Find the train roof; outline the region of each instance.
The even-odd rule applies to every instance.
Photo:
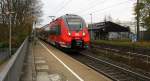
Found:
[[[83,19],[81,16],[73,14],[66,14],[62,16],[55,19],[54,21],[50,22],[51,23],[55,22],[56,20],[62,18],[60,19],[72,18],[76,18]]]
[[[67,14],[62,16],[59,18],[64,18],[62,19],[69,18],[82,18],[80,16],[73,14]]]

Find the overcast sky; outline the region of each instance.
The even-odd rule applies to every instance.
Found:
[[[79,15],[84,18],[87,23],[90,23],[91,19],[90,14],[91,12],[93,16],[93,22],[98,22],[103,21],[105,16],[111,16],[113,19],[118,20],[116,19],[123,21],[134,21],[133,8],[136,2],[136,0],[42,0],[43,4],[43,9],[42,7],[43,14],[43,18],[42,16],[43,22],[40,24],[44,25],[47,24],[52,20],[47,16],[56,16],[56,18],[68,13],[70,14],[70,13]]]

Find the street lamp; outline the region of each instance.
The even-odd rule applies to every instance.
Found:
[[[11,38],[12,31],[11,27],[12,29],[12,21],[11,23],[12,18],[11,20],[12,14],[15,12],[10,12],[8,11],[3,14],[0,15],[9,15],[9,54],[11,57],[11,46],[12,48],[11,44],[11,40],[12,36]]]
[[[11,21],[12,19],[11,18],[13,13],[15,13],[11,11],[12,9],[12,0],[10,0],[10,10],[7,10],[6,8],[6,12],[4,11],[5,12],[0,15],[8,15],[9,17],[9,54],[11,57],[11,35],[12,31],[11,27],[12,23]]]
[[[11,38],[12,31],[11,26],[12,28],[12,21],[11,23],[12,18],[11,20],[12,14],[15,12],[10,12],[8,11],[4,14],[9,15],[9,53],[11,57],[11,46],[12,48],[11,44],[11,40],[12,36]]]

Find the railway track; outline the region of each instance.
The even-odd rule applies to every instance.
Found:
[[[145,49],[141,50],[135,51],[135,49],[133,49],[127,48],[129,49],[125,48],[124,49],[122,48],[123,49],[119,48],[118,49],[116,48],[109,47],[105,47],[98,45],[93,44],[91,45],[94,49],[95,48],[111,51],[113,52],[120,53],[131,54],[136,56],[149,57],[150,57],[150,53],[149,55],[150,50],[146,49],[148,50],[143,50]]]
[[[135,52],[137,51],[133,52],[132,49],[127,51],[127,50],[125,47],[124,50],[116,49],[107,47],[106,49],[106,47],[102,47],[97,45],[91,46],[94,47],[90,50],[93,51],[93,49],[95,53],[101,53],[98,55],[103,56],[112,60],[117,61],[121,63],[123,63],[131,67],[138,68],[144,71],[146,71],[146,73],[150,74],[150,67],[149,69],[150,65],[150,55],[145,54],[145,52],[141,53]]]
[[[150,81],[150,77],[148,77],[144,75],[137,73],[122,67],[116,65],[108,62],[104,60],[102,60],[93,56],[90,55],[86,53],[87,54],[80,53],[76,54],[76,53],[74,54],[69,54],[70,56],[85,64],[90,67],[103,74],[115,81]]]

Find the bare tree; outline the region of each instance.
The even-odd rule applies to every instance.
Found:
[[[12,43],[15,47],[15,44],[17,44],[23,41],[25,37],[31,33],[33,24],[34,20],[35,22],[35,18],[38,19],[42,14],[41,10],[42,6],[41,1],[39,0],[0,0],[0,14],[1,12],[0,17],[1,15],[0,21],[2,21],[2,23],[0,23],[0,36],[3,36],[4,38],[3,34],[4,32],[8,32],[8,23],[10,22],[8,21],[9,15],[4,15],[7,11],[11,12],[15,12],[12,15]],[[5,31],[1,31],[1,29],[5,29],[3,28],[7,28]],[[6,40],[2,40],[5,41],[9,39],[4,39]],[[0,41],[1,43],[1,39]]]

